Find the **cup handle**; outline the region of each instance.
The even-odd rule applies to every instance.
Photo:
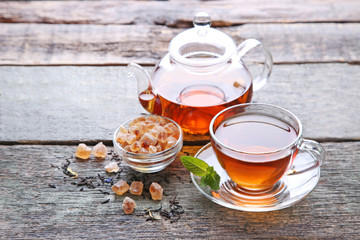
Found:
[[[287,174],[288,175],[295,175],[303,173],[319,167],[322,165],[325,159],[325,151],[323,147],[317,142],[312,140],[303,139],[299,147],[299,151],[305,151],[309,153],[315,161],[311,164],[296,165],[298,169],[291,168]]]
[[[269,51],[265,48],[261,42],[255,39],[247,39],[238,46],[237,49],[238,54],[241,58],[249,51],[255,47],[259,46],[262,49],[265,56],[265,60],[264,62],[263,69],[260,75],[256,77],[253,81],[253,90],[256,91],[263,87],[266,83],[267,82],[272,70],[273,62],[272,56]]]

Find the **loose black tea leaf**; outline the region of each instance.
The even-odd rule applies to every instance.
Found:
[[[56,166],[52,164],[50,166],[53,168],[58,168],[56,169],[60,170],[60,167],[58,166]]]
[[[104,204],[109,203],[110,199],[109,199],[102,201],[101,204]]]
[[[76,172],[72,171],[70,167],[69,169],[69,165],[72,163],[67,159],[66,158],[66,163],[64,163],[61,167],[62,171],[63,169],[63,174],[67,175],[67,176],[75,178],[78,176]]]
[[[185,212],[182,206],[180,204],[179,206],[179,201],[176,201],[176,199],[177,195],[175,195],[172,200],[169,201],[170,205],[170,211],[165,210],[161,210],[160,213],[160,215],[170,220],[170,223],[173,223],[179,220],[182,214]]]
[[[97,174],[98,177],[102,183],[103,186],[104,184],[104,177],[99,174]]]
[[[109,195],[110,195],[110,192],[104,191],[100,189],[99,190],[102,194]]]
[[[162,210],[162,205],[160,205],[160,207],[156,209],[150,211],[154,212],[158,212]]]

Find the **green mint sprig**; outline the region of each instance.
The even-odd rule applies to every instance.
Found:
[[[207,163],[200,159],[194,157],[188,156],[181,156],[181,161],[185,168],[195,175],[196,175],[202,178],[201,179],[200,184],[204,186],[208,185],[213,190],[218,190],[220,189],[219,184],[220,186],[220,177],[211,165],[211,168]]]

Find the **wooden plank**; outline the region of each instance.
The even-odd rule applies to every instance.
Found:
[[[126,25],[119,26],[113,25],[71,25],[31,24],[0,24],[0,65],[7,65],[123,65],[133,61],[140,63],[153,65],[168,52],[169,41],[182,30],[159,26],[152,26],[144,25],[135,27]],[[360,63],[360,24],[247,24],[242,26],[237,26],[220,29],[232,36],[238,44],[245,39],[250,38],[256,38],[263,42],[273,54],[275,63],[339,62]]]
[[[144,112],[137,98],[136,83],[127,78],[126,67],[25,67],[1,66],[0,71],[0,141],[11,143],[43,141],[48,142],[74,143],[81,141],[111,140],[113,132],[119,124]],[[298,116],[303,123],[305,137],[321,140],[360,140],[360,124],[358,115],[360,111],[359,95],[360,83],[358,76],[360,69],[360,65],[336,64],[304,64],[300,65],[275,65],[273,71],[269,85],[256,94],[255,100],[275,104],[290,110]],[[197,144],[203,144],[209,139],[205,137],[185,137],[186,141],[201,141]],[[150,72],[153,68],[147,68]]]
[[[64,163],[66,158],[74,154],[76,146],[0,146],[0,177],[2,181],[0,188],[2,195],[0,199],[0,239],[32,239],[36,238],[79,239],[90,236],[95,239],[116,238],[141,239],[190,239],[208,238],[215,239],[255,238],[266,239],[291,238],[322,239],[355,239],[359,236],[360,220],[358,200],[360,196],[358,184],[359,174],[359,166],[357,157],[360,153],[360,141],[350,143],[323,143],[327,153],[327,160],[322,167],[321,178],[318,186],[310,195],[295,206],[279,211],[263,213],[253,213],[231,210],[220,206],[210,201],[202,195],[190,181],[189,172],[182,167],[179,158],[165,170],[159,173],[146,176],[145,187],[152,181],[160,181],[167,195],[160,203],[148,199],[148,192],[145,199],[141,196],[125,195],[134,198],[137,203],[137,213],[141,213],[142,207],[155,207],[163,204],[164,209],[175,194],[185,210],[178,222],[171,223],[167,220],[147,221],[145,216],[133,214],[125,215],[120,207],[124,196],[103,195],[98,189],[109,191],[109,185],[97,186],[95,190],[84,187],[83,191],[70,183],[76,181],[64,176],[58,169],[50,167],[52,165],[59,166]],[[81,176],[95,176],[99,173],[104,175],[103,166],[110,160],[100,161],[92,159],[88,161],[79,161],[72,159],[71,168]],[[120,177],[131,182],[135,172],[122,165],[124,170]],[[180,156],[186,153],[193,155],[200,147],[185,147]],[[99,204],[106,199],[112,199],[108,204]],[[145,178],[143,174],[135,174],[141,179]],[[57,188],[50,188],[47,184],[54,184]],[[94,183],[101,183],[97,179]]]
[[[192,20],[196,12],[202,11],[206,10],[212,17],[214,26],[228,26],[249,23],[267,23],[322,22],[360,22],[360,16],[358,11],[360,4],[358,1],[350,0],[342,1],[340,5],[336,0],[321,1],[309,0],[299,2],[286,0],[276,1],[240,1],[232,0],[230,1],[142,1],[48,1],[16,2],[8,1],[0,2],[0,22],[11,23],[46,23],[57,24],[61,23],[84,24],[157,24],[175,27],[187,27],[192,26]]]

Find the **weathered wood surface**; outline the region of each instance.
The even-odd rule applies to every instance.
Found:
[[[299,2],[297,1],[239,1],[233,0],[231,1],[175,1],[170,3],[166,1],[82,1],[79,8],[79,1],[45,1],[23,2],[10,2],[8,1],[0,2],[0,22],[15,23],[44,23],[99,24],[153,24],[164,25],[172,27],[187,27],[192,26],[192,20],[196,12],[203,11],[207,11],[212,17],[214,26],[226,26],[237,25],[247,23],[268,23],[321,22],[360,22],[360,16],[359,11],[360,5],[359,1],[349,0],[339,2],[335,0],[320,1],[308,0]]]
[[[75,146],[43,146],[39,145],[25,146],[0,146],[0,177],[1,181],[0,233],[0,239],[43,239],[81,239],[85,238],[98,239],[118,238],[123,239],[137,239],[141,238],[152,239],[246,239],[250,238],[279,239],[354,239],[358,238],[360,226],[359,203],[360,191],[358,183],[360,170],[357,157],[360,153],[360,142],[350,143],[327,143],[323,144],[327,152],[327,159],[322,167],[320,183],[310,195],[295,206],[279,211],[263,213],[251,213],[231,210],[213,203],[202,195],[190,181],[189,173],[184,169],[178,159],[162,172],[155,174],[147,175],[146,185],[155,180],[161,182],[167,195],[160,203],[141,196],[126,195],[134,198],[137,202],[137,213],[140,213],[143,207],[155,207],[162,203],[165,209],[175,194],[185,210],[180,220],[174,223],[163,219],[155,222],[147,221],[145,216],[125,215],[120,207],[124,196],[103,195],[98,189],[109,190],[109,186],[100,186],[95,189],[84,188],[81,192],[79,187],[71,185],[72,179],[64,176],[58,169],[50,167],[51,163],[56,166],[64,163],[66,158],[74,154]],[[92,159],[88,161],[72,160],[71,168],[81,176],[94,176],[98,173],[105,175],[103,167],[109,160],[99,161]],[[120,177],[130,182],[134,172],[125,167]],[[200,147],[184,147],[182,154],[194,154]],[[112,200],[107,204],[99,203],[107,198]],[[50,188],[47,184],[54,184],[56,188]],[[141,179],[143,175],[135,174]]]
[[[38,24],[0,24],[0,65],[124,65],[133,61],[138,63],[154,65],[168,50],[169,41],[183,29],[169,28],[165,26],[143,25],[136,26],[128,25],[108,25]],[[360,24],[353,23],[345,24],[323,23],[325,24],[248,24],[220,29],[232,36],[238,44],[248,38],[257,38],[266,45],[273,55],[275,63],[299,63],[332,62],[360,63]]]
[[[127,78],[126,67],[9,67],[2,66],[0,80],[0,142],[34,142],[39,141],[68,142],[106,140],[111,141],[113,132],[120,123],[137,116],[144,111],[138,101],[135,81]],[[360,121],[359,117],[360,109],[359,99],[360,83],[358,76],[360,65],[336,64],[304,64],[302,65],[283,65],[275,66],[269,84],[258,92],[255,101],[275,104],[288,109],[296,114],[303,121],[305,137],[321,140],[360,140]],[[206,142],[208,138],[187,136],[184,141],[194,141],[201,140]]]
[[[360,137],[360,56],[360,2],[356,0],[307,0],[298,2],[281,0],[269,1],[106,1],[0,1],[0,145],[0,223],[0,239],[238,239],[260,238],[265,239],[358,239],[360,235],[359,175]],[[190,177],[178,159],[162,172],[148,175],[136,174],[125,166],[121,177],[130,181],[135,175],[148,181],[159,181],[167,193],[162,202],[165,209],[175,193],[186,211],[175,224],[163,219],[148,223],[145,216],[125,215],[121,208],[122,197],[101,194],[98,188],[109,191],[109,185],[83,190],[71,184],[74,180],[64,177],[63,173],[50,165],[59,166],[75,153],[76,144],[82,140],[94,146],[100,139],[110,146],[113,131],[121,122],[145,112],[137,101],[135,83],[127,79],[125,67],[107,65],[126,65],[131,61],[152,66],[167,52],[169,41],[178,33],[191,26],[193,15],[199,11],[207,11],[213,19],[213,25],[232,36],[237,43],[252,37],[263,41],[273,54],[275,64],[270,83],[256,94],[254,101],[272,103],[287,108],[296,114],[303,123],[305,137],[321,141],[327,152],[319,184],[311,194],[295,206],[279,211],[264,213],[250,213],[231,210],[215,204],[201,195],[190,181]],[[71,168],[83,176],[94,176],[98,173],[105,175],[103,168],[109,157],[104,162],[92,159],[85,161],[72,160]],[[179,156],[185,154],[193,155],[209,140],[206,136],[185,136],[184,148]],[[132,196],[138,203],[137,214],[144,207],[156,207],[160,204],[149,199],[147,193],[146,198]],[[105,199],[110,199],[109,204],[100,204]],[[50,188],[48,184],[54,184],[57,188]],[[7,66],[3,65],[29,65],[25,66]]]

